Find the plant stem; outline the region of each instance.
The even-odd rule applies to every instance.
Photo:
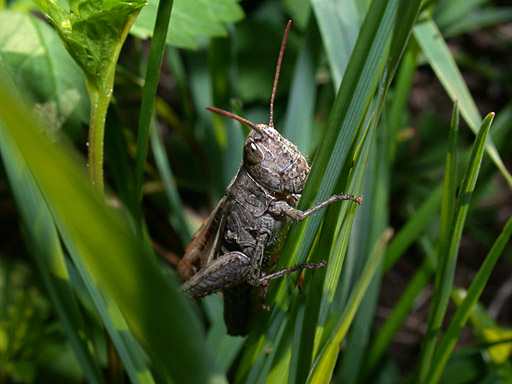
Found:
[[[91,183],[101,192],[103,192],[104,186],[103,180],[104,136],[105,124],[106,116],[111,97],[111,92],[106,94],[88,84],[89,94],[91,101],[91,108],[89,134],[88,147],[88,159],[89,175]]]
[[[104,150],[104,135],[106,116],[113,92],[113,88],[116,66],[121,49],[132,24],[138,15],[138,11],[129,19],[120,34],[119,39],[110,52],[110,56],[103,58],[103,64],[98,68],[99,72],[93,75],[86,73],[86,86],[88,90],[91,106],[88,148],[88,162],[90,181],[102,194],[104,189],[103,172]]]

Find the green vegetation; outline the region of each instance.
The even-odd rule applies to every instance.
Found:
[[[512,267],[512,177],[510,173],[512,142],[512,64],[511,7],[490,0],[311,0],[240,2],[232,0],[91,1],[87,0],[0,1],[0,239],[0,383],[381,383],[506,383],[512,380],[511,294],[507,293]],[[311,160],[312,170],[298,207],[305,209],[334,194],[343,192],[364,196],[364,204],[337,203],[290,227],[276,269],[300,263],[327,260],[326,268],[305,272],[299,288],[299,273],[272,282],[266,299],[271,311],[261,311],[254,330],[245,338],[227,336],[223,320],[221,295],[212,295],[194,303],[181,294],[174,266],[199,225],[221,197],[239,167],[246,127],[205,110],[208,105],[230,110],[256,123],[266,123],[276,62],[285,25],[290,17],[293,21],[276,96],[274,125]]]

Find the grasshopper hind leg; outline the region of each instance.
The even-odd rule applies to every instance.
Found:
[[[249,258],[241,252],[231,252],[221,256],[208,265],[187,281],[182,286],[182,290],[186,292],[191,298],[200,298],[227,288],[237,284],[246,278],[251,266],[251,262]]]

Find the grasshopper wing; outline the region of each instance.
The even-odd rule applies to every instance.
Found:
[[[201,269],[213,261],[218,254],[221,237],[224,231],[225,222],[233,203],[231,198],[224,196],[219,202],[213,211],[198,230],[185,250],[185,254],[178,264],[177,271],[181,279],[185,281],[189,279]]]

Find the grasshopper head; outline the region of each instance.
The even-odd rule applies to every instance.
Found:
[[[274,192],[289,194],[294,193],[301,193],[309,174],[310,169],[306,160],[294,144],[287,140],[276,130],[272,127],[262,124],[257,124],[252,130],[245,142],[244,149],[243,164],[247,171],[256,181]]]
[[[243,161],[243,165],[248,172],[257,182],[276,193],[291,194],[301,193],[308,177],[310,169],[306,160],[294,144],[287,140],[276,130],[272,126],[263,124],[254,124],[243,118],[226,111],[213,107],[207,107],[208,110],[236,120],[248,126],[252,129],[247,138],[244,145]]]

